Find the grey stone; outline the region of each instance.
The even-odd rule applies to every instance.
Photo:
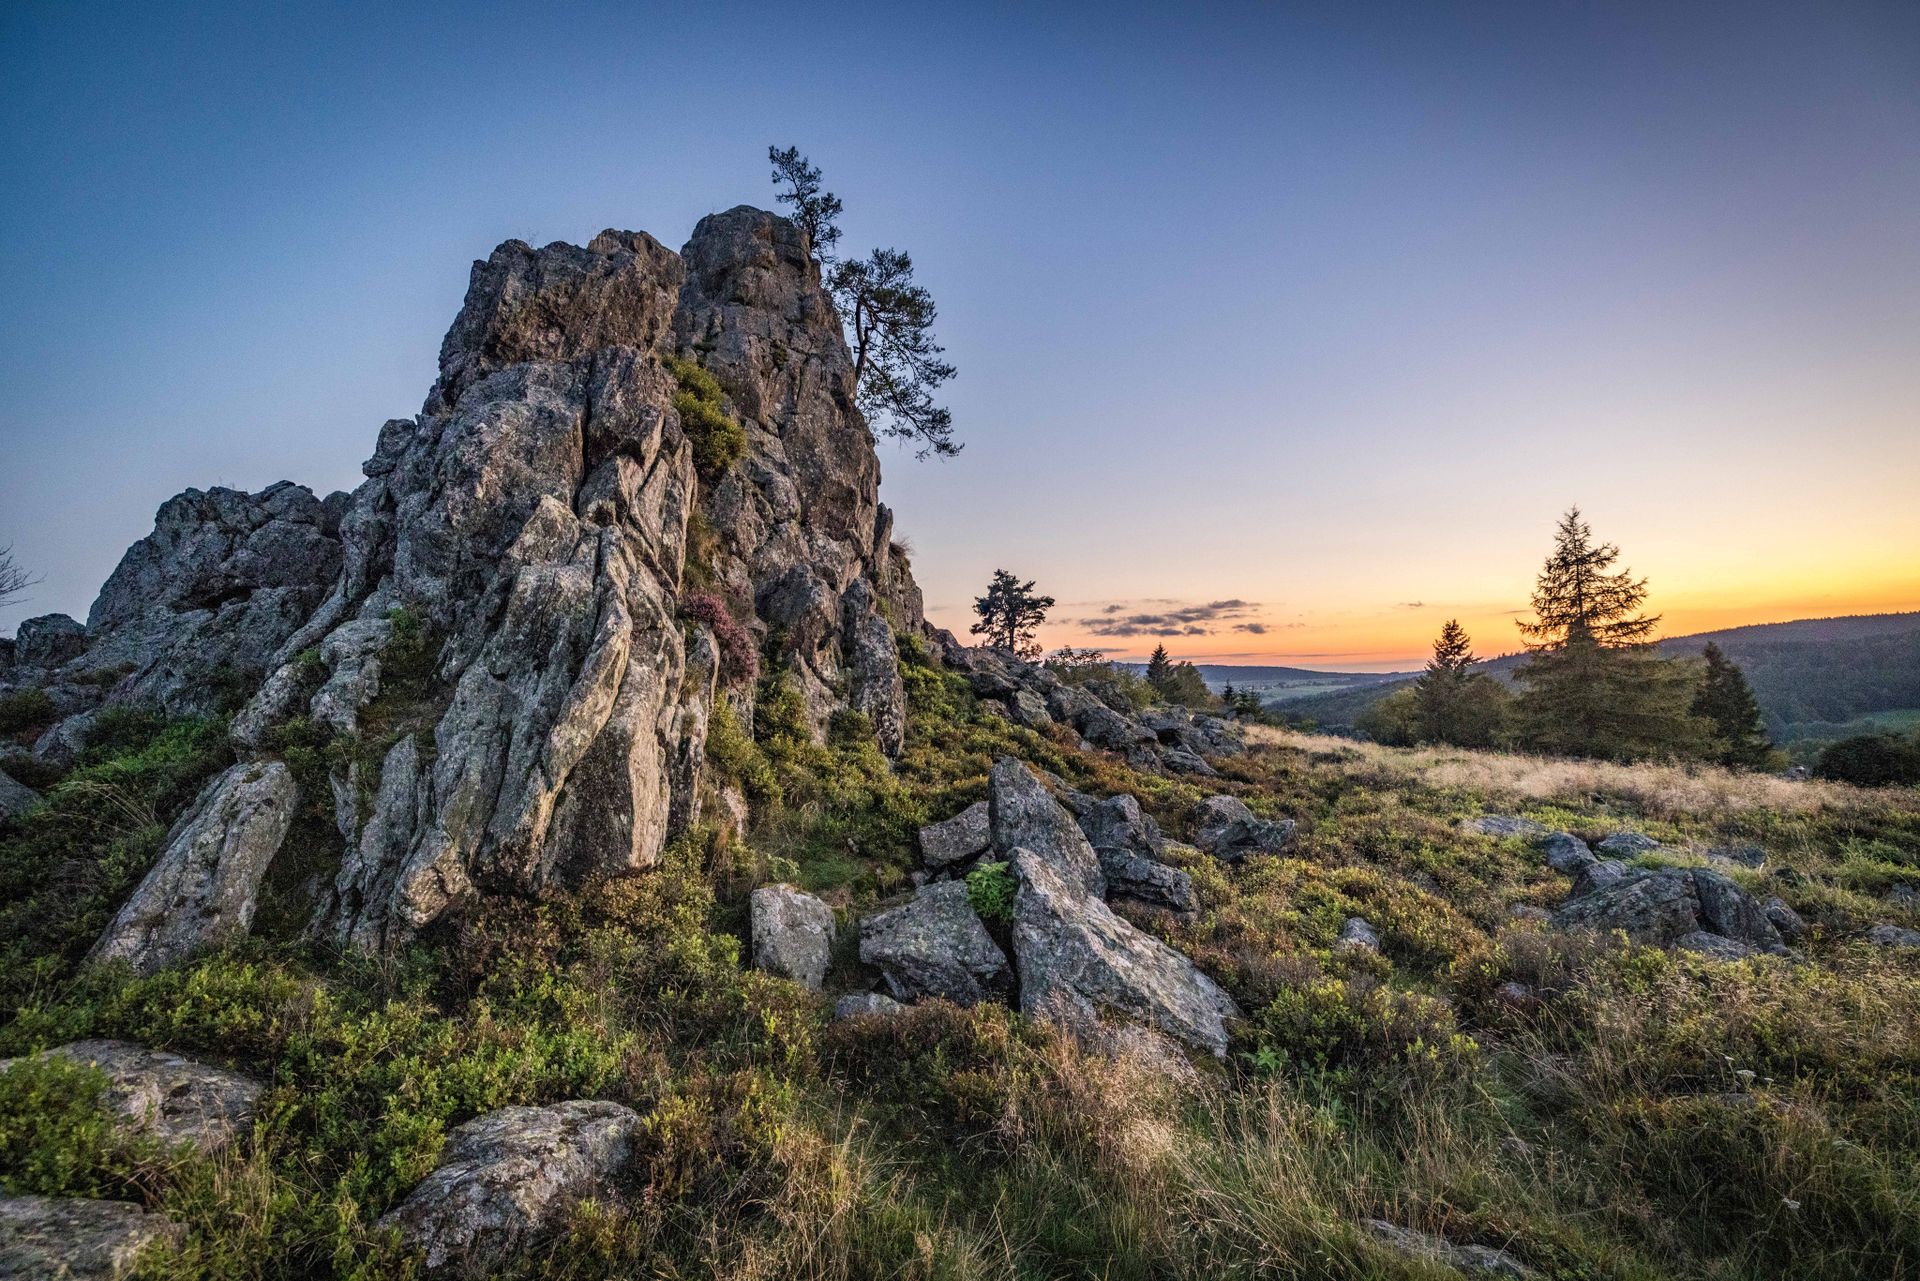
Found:
[[[87,646],[87,631],[85,626],[69,616],[55,613],[26,619],[17,625],[14,646],[14,661],[21,667],[56,667],[80,655]]]
[[[1876,924],[1868,929],[1864,936],[1867,941],[1878,946],[1904,948],[1920,948],[1920,930],[1911,929],[1888,924]]]
[[[992,838],[989,803],[980,800],[949,819],[919,829],[918,840],[923,862],[929,869],[942,870],[976,857],[992,847]]]
[[[96,715],[92,712],[82,712],[67,716],[44,731],[36,740],[33,747],[33,755],[40,760],[65,769],[76,765],[85,749]]]
[[[1674,943],[1676,949],[1698,953],[1722,960],[1739,960],[1752,956],[1755,950],[1752,946],[1728,937],[1702,930],[1696,930],[1681,936]]]
[[[1538,1275],[1505,1251],[1482,1245],[1458,1245],[1437,1236],[1419,1232],[1381,1220],[1364,1220],[1361,1226],[1371,1238],[1394,1253],[1409,1258],[1436,1261],[1469,1275],[1525,1281]]]
[[[1788,943],[1796,942],[1806,937],[1807,929],[1805,922],[1795,910],[1780,897],[1772,895],[1762,903],[1762,910],[1781,938]]]
[[[1731,863],[1749,868],[1758,868],[1764,866],[1767,861],[1767,851],[1761,846],[1749,844],[1713,846],[1706,851],[1706,856],[1710,861]]]
[[[1465,830],[1499,838],[1533,837],[1545,834],[1546,829],[1536,821],[1517,816],[1501,815],[1485,815],[1465,821],[1462,825]]]
[[[1342,949],[1375,953],[1380,952],[1381,942],[1376,930],[1364,919],[1356,916],[1347,918],[1338,935],[1336,946]]]
[[[1611,834],[1597,843],[1593,848],[1599,855],[1622,860],[1630,860],[1654,849],[1660,848],[1660,842],[1637,832],[1623,831]]]
[[[1017,848],[1009,860],[1017,883],[1013,945],[1019,973],[1022,1010],[1085,1029],[1111,1013],[1152,1027],[1190,1045],[1223,1057],[1229,1040],[1224,1022],[1241,1014],[1232,999],[1184,956],[1114,914],[1106,904],[1088,894],[1052,861]]]
[[[1567,929],[1621,930],[1635,943],[1669,946],[1700,930],[1763,950],[1780,944],[1779,935],[1760,905],[1733,882],[1707,868],[1628,871],[1613,880],[1572,896],[1554,915],[1554,924]]]
[[[202,1152],[216,1152],[248,1126],[263,1086],[250,1077],[189,1058],[127,1042],[110,1040],[83,1040],[45,1051],[41,1057],[55,1056],[99,1069],[107,1079],[105,1101],[129,1129],[153,1138],[168,1146],[185,1143]],[[1,1073],[21,1060],[0,1061]]]
[[[1547,864],[1553,869],[1570,875],[1576,874],[1597,861],[1591,849],[1579,838],[1567,832],[1555,832],[1542,839],[1540,845]]]
[[[1024,727],[1038,731],[1045,730],[1054,723],[1044,699],[1041,695],[1026,689],[1016,689],[1006,698],[1006,707],[1014,722]]]
[[[1704,868],[1695,868],[1690,876],[1699,902],[1701,924],[1713,933],[1762,947],[1779,943],[1779,936],[1763,907],[1738,885],[1720,873]]]
[[[860,959],[879,970],[895,997],[906,1001],[935,996],[969,1005],[1006,991],[1010,976],[1006,957],[974,912],[964,881],[947,881],[926,885],[905,905],[869,916],[861,922]]]
[[[179,1242],[183,1234],[178,1225],[131,1202],[28,1196],[0,1196],[0,1277],[12,1281],[121,1281],[134,1275],[136,1266],[150,1248]]]
[[[0,770],[0,822],[19,818],[40,802],[40,793],[19,783],[4,772]]]
[[[1027,765],[1010,757],[1001,757],[991,768],[989,797],[992,848],[1004,859],[1016,848],[1023,848],[1054,864],[1085,892],[1098,895],[1105,890],[1104,874],[1095,851],[1072,814],[1054,799]]]
[[[502,1263],[541,1232],[556,1227],[565,1211],[581,1198],[604,1194],[632,1159],[638,1116],[627,1107],[604,1101],[572,1101],[544,1107],[508,1107],[471,1120],[451,1132],[440,1165],[379,1223],[398,1230],[403,1244],[420,1252],[429,1272],[450,1268],[482,1274]]]
[[[897,1001],[883,993],[864,992],[843,995],[834,1003],[833,1018],[835,1022],[864,1017],[888,1016],[900,1012],[904,1007]]]
[[[792,979],[816,991],[821,985],[828,967],[835,930],[832,910],[821,900],[786,883],[759,887],[749,896],[754,964],[760,969]]]
[[[1625,865],[1616,859],[1605,859],[1580,867],[1576,873],[1570,897],[1578,897],[1614,884],[1626,878],[1630,874]]]
[[[1128,849],[1102,849],[1097,851],[1106,884],[1106,893],[1113,899],[1125,898],[1183,914],[1193,912],[1197,906],[1191,876],[1182,870]]]
[[[256,909],[260,884],[292,821],[298,791],[287,765],[273,762],[235,764],[206,785],[192,807],[175,823],[155,864],[95,944],[90,958],[97,961],[125,961],[144,974],[183,959],[196,951],[233,941],[247,934]]]
[[[1214,795],[1201,802],[1195,822],[1193,845],[1225,862],[1236,862],[1250,854],[1279,853],[1290,844],[1296,831],[1293,820],[1267,820],[1256,817],[1242,800],[1228,795]]]

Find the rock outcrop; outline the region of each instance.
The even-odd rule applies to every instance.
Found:
[[[482,1276],[539,1232],[555,1226],[566,1209],[580,1198],[604,1192],[631,1160],[638,1115],[612,1102],[574,1101],[543,1107],[509,1107],[469,1121],[450,1134],[441,1164],[381,1221],[381,1226],[398,1228],[402,1242],[421,1253],[428,1271],[456,1268]]]
[[[1236,862],[1251,854],[1276,853],[1285,849],[1292,841],[1296,825],[1291,819],[1271,820],[1258,818],[1238,797],[1217,794],[1202,801],[1195,823],[1193,845],[1225,862]]]
[[[1133,796],[1119,795],[1085,805],[1077,820],[1097,855],[1110,897],[1131,899],[1180,913],[1192,912],[1196,905],[1191,876],[1163,861],[1169,843]]]
[[[1737,943],[1741,956],[1755,950],[1784,950],[1779,933],[1763,906],[1727,877],[1705,868],[1634,871],[1612,864],[1617,871],[1597,884],[1590,873],[1608,864],[1588,869],[1570,898],[1552,917],[1558,928],[1624,932],[1635,943],[1663,946],[1685,945],[1692,950],[1728,955],[1734,950],[1690,936],[1701,934]]]
[[[992,846],[1003,859],[1016,849],[1024,849],[1055,866],[1060,873],[1084,893],[1098,895],[1104,892],[1105,880],[1098,857],[1076,820],[1051,794],[1027,765],[1008,756],[994,763],[989,780],[989,811]]]
[[[178,1241],[183,1234],[177,1225],[130,1202],[32,1196],[0,1196],[0,1278],[16,1281],[118,1281],[132,1277],[144,1253],[158,1243]]]
[[[85,1040],[46,1050],[46,1054],[98,1069],[106,1078],[105,1101],[129,1131],[150,1137],[166,1145],[186,1144],[206,1154],[224,1146],[248,1126],[263,1086],[248,1076],[182,1056],[123,1041]],[[0,1072],[10,1068],[17,1060],[0,1061]]]

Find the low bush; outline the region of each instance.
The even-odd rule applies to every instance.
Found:
[[[709,485],[716,483],[746,451],[746,434],[740,423],[725,412],[725,394],[713,375],[693,361],[668,356],[666,363],[680,385],[671,402],[680,417],[682,427],[693,446],[695,466],[702,480]]]

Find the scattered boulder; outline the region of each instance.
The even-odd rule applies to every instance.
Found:
[[[1920,948],[1920,930],[1901,927],[1890,924],[1876,924],[1867,930],[1864,937],[1870,943],[1884,947],[1907,948]]]
[[[1419,1232],[1381,1220],[1365,1220],[1361,1226],[1370,1237],[1393,1252],[1409,1258],[1438,1261],[1470,1276],[1503,1278],[1525,1281],[1538,1275],[1505,1251],[1481,1245],[1457,1245],[1441,1237]]]
[[[152,1137],[165,1145],[187,1144],[206,1154],[222,1148],[249,1124],[263,1085],[250,1077],[189,1058],[127,1042],[111,1040],[83,1040],[45,1051],[41,1057],[56,1056],[99,1069],[107,1079],[105,1102],[130,1130]],[[0,1060],[0,1073],[21,1060]]]
[[[1336,947],[1345,950],[1379,953],[1381,946],[1381,941],[1377,932],[1363,917],[1348,917],[1340,930],[1336,943]]]
[[[1636,944],[1675,946],[1683,937],[1702,931],[1764,950],[1779,945],[1780,936],[1761,906],[1732,881],[1706,868],[1672,868],[1653,871],[1625,870],[1609,882],[1577,892],[1554,914],[1553,923],[1561,928],[1624,932]]]
[[[814,990],[820,989],[828,966],[835,932],[833,912],[822,900],[785,883],[757,887],[749,897],[754,965],[760,969],[786,977]]]
[[[186,814],[174,825],[154,866],[97,941],[90,956],[97,961],[127,960],[140,973],[149,973],[198,951],[245,936],[256,911],[260,884],[291,823],[298,793],[290,769],[281,761],[235,764],[209,783]]]
[[[0,770],[0,823],[20,817],[40,802],[40,794],[18,782],[4,772]]]
[[[482,1276],[535,1234],[557,1225],[566,1208],[582,1197],[601,1194],[631,1159],[638,1116],[625,1106],[603,1101],[571,1101],[544,1107],[508,1107],[471,1120],[450,1134],[440,1165],[379,1223],[383,1227],[398,1227],[403,1244],[422,1252],[429,1272],[454,1266]]]
[[[964,881],[946,881],[923,886],[908,904],[867,917],[861,924],[860,959],[879,969],[893,995],[904,1001],[936,996],[969,1005],[1006,990],[1010,976],[1007,959],[973,910]]]
[[[1577,874],[1598,861],[1592,851],[1584,841],[1568,832],[1554,832],[1539,842],[1547,864],[1554,870],[1571,875]]]
[[[1027,765],[1009,756],[996,760],[990,775],[989,809],[992,846],[1003,858],[1018,847],[1052,863],[1085,893],[1099,895],[1106,889],[1100,861],[1073,815],[1057,802]]]
[[[1789,943],[1796,942],[1804,938],[1807,932],[1807,926],[1799,914],[1779,896],[1771,896],[1763,902],[1762,910],[1781,938]]]
[[[1706,851],[1707,860],[1718,863],[1727,863],[1755,869],[1762,867],[1767,861],[1767,851],[1761,846],[1749,844],[1713,846]]]
[[[1894,886],[1883,895],[1881,901],[1891,907],[1907,909],[1920,910],[1920,887],[1904,882]]]
[[[158,1242],[176,1243],[183,1233],[178,1225],[131,1202],[33,1196],[0,1196],[0,1278],[21,1281],[121,1281],[132,1276],[141,1256]]]
[[[1494,998],[1498,1003],[1518,1012],[1530,1012],[1538,1008],[1541,1002],[1538,992],[1530,985],[1516,981],[1510,980],[1499,984],[1494,991]]]
[[[1278,853],[1292,842],[1296,826],[1293,820],[1267,820],[1256,817],[1242,801],[1230,795],[1214,795],[1202,801],[1196,820],[1193,845],[1225,862],[1236,862],[1251,854]]]
[[[992,838],[989,802],[981,800],[948,819],[919,829],[918,840],[924,865],[932,870],[945,870],[974,858],[992,848]]]
[[[1521,903],[1510,904],[1508,914],[1511,919],[1536,922],[1546,922],[1550,920],[1552,914],[1546,909],[1533,904]]]
[[[1660,842],[1638,832],[1623,831],[1611,834],[1600,841],[1593,847],[1600,855],[1622,860],[1629,860],[1654,849],[1660,848]]]
[[[1184,956],[1116,915],[1104,902],[1087,894],[1052,861],[1018,848],[1011,853],[1010,866],[1017,881],[1013,945],[1019,972],[1022,1009],[1033,1016],[1053,1018],[1071,1028],[1087,1029],[1108,1011],[1145,1024],[1190,1045],[1224,1057],[1228,1039],[1224,1020],[1241,1016],[1233,1000]]]
[[[1012,720],[1023,727],[1035,730],[1044,730],[1054,723],[1043,696],[1026,689],[1017,689],[1007,698],[1006,707]]]
[[[906,1008],[897,1001],[883,993],[863,992],[844,995],[835,1002],[832,1018],[837,1022],[855,1018],[892,1015]]]
[[[1545,834],[1547,830],[1543,825],[1533,820],[1517,816],[1505,815],[1484,815],[1467,821],[1462,824],[1464,830],[1498,838],[1534,837]]]

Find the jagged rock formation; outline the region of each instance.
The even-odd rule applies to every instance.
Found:
[[[619,1104],[600,1101],[572,1101],[544,1107],[510,1107],[478,1117],[452,1131],[440,1164],[380,1224],[398,1229],[403,1243],[420,1251],[429,1272],[456,1267],[482,1276],[540,1231],[553,1227],[562,1213],[581,1197],[605,1193],[631,1159],[638,1114]]]
[[[23,624],[0,687],[45,689],[64,720],[43,737],[42,756],[73,760],[101,702],[154,701],[176,712],[210,710],[224,691],[257,689],[233,723],[244,766],[273,755],[278,727],[302,716],[336,736],[331,779],[297,781],[332,792],[339,868],[312,914],[316,934],[365,949],[393,946],[484,893],[535,893],[651,866],[670,837],[698,820],[708,717],[723,694],[749,726],[754,715],[754,644],[795,689],[816,734],[842,709],[865,715],[883,751],[899,751],[906,721],[895,634],[923,629],[921,598],[878,497],[879,461],[854,401],[852,360],[802,233],[784,219],[745,206],[703,219],[680,255],[642,233],[606,231],[585,246],[507,243],[477,264],[420,416],[386,423],[357,491],[324,499],[284,482],[258,494],[188,491],[161,507],[153,533],[127,552],[83,627],[58,616]],[[248,926],[254,891],[279,840],[259,824],[218,850],[207,825],[181,834],[99,949],[147,967]],[[237,786],[232,775],[215,783],[196,810],[228,804]],[[163,898],[194,924],[162,927],[150,909]]]
[[[1611,861],[1586,867],[1567,902],[1553,915],[1553,923],[1560,928],[1624,932],[1633,942],[1658,946],[1677,946],[1729,956],[1747,955],[1757,950],[1784,951],[1780,934],[1763,906],[1727,877],[1705,868],[1633,871]]]
[[[186,1144],[206,1154],[224,1146],[248,1125],[263,1086],[248,1076],[182,1056],[123,1041],[89,1040],[70,1043],[43,1053],[99,1069],[106,1077],[105,1103],[129,1130],[151,1137],[166,1145]],[[0,1060],[1,1073],[18,1060]]]
[[[179,1226],[130,1202],[32,1196],[0,1197],[0,1278],[22,1281],[120,1281],[131,1276],[144,1251],[159,1241],[176,1241],[183,1235]]]

